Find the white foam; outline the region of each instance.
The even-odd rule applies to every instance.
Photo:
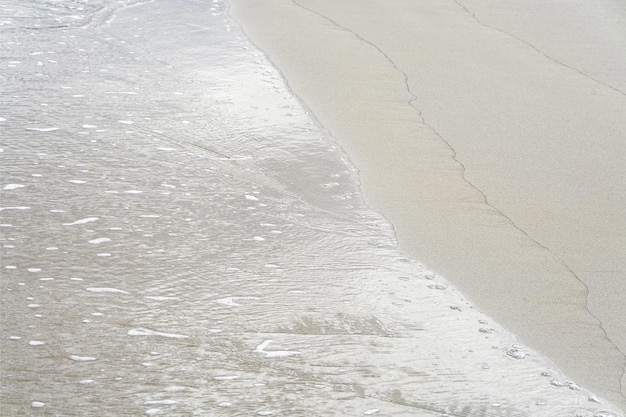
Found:
[[[26,128],[27,131],[48,132],[55,131],[61,129],[57,127],[48,127],[46,128]]]
[[[129,330],[127,334],[131,336],[157,336],[171,338],[176,338],[180,339],[185,338],[189,338],[189,336],[178,334],[159,332],[144,328],[137,328]]]
[[[22,338],[18,336],[10,336],[9,339],[12,340],[19,340]]]
[[[164,387],[164,391],[169,392],[177,392],[185,390],[186,388],[182,386],[169,386],[165,388]]]
[[[14,207],[0,207],[0,211],[7,210],[30,210],[30,207],[22,206],[16,206]]]
[[[39,268],[28,268],[27,271],[30,272],[34,273],[41,272],[41,269]]]
[[[223,298],[212,301],[215,303],[231,306],[241,306],[242,304],[237,303],[236,300],[256,300],[260,298],[258,297],[227,297]]]
[[[98,244],[111,241],[111,239],[110,238],[102,237],[104,238],[98,238],[87,241],[91,244]]]
[[[120,94],[133,95],[137,95],[138,93],[139,92],[129,91],[111,91],[109,92],[105,92],[105,94]]]
[[[370,409],[363,412],[364,415],[372,415],[377,413],[381,410],[377,409]]]
[[[74,355],[70,355],[69,358],[74,361],[95,361],[96,359],[95,357],[85,356]]]
[[[118,122],[122,124],[129,125],[134,124],[134,121],[126,120],[118,120]]]
[[[131,194],[138,194],[143,193],[143,191],[137,190],[126,190],[128,191],[124,191],[124,193]]]
[[[76,184],[83,184],[87,183],[87,182],[83,180],[79,180],[75,179],[73,180],[68,180],[68,182]]]
[[[177,401],[173,400],[165,399],[167,400],[156,400],[146,401],[145,400],[144,405],[172,405],[177,403]]]
[[[82,219],[69,223],[63,223],[64,226],[69,226],[87,223],[90,222],[96,221],[100,218],[96,217],[91,217]]]
[[[45,404],[44,402],[34,401],[31,404],[31,406],[34,408],[40,408],[45,406]]]
[[[256,197],[251,195],[245,194],[245,198],[248,200],[253,201],[257,201],[260,200]]]
[[[86,385],[86,384],[90,384],[94,382],[94,380],[89,379],[85,379],[80,381],[79,380],[79,384]]]
[[[86,291],[101,293],[113,293],[130,294],[130,293],[119,289],[106,287],[90,287],[85,289],[88,290]]]
[[[269,358],[287,357],[297,355],[301,355],[301,352],[295,351],[266,351],[265,349],[273,340],[265,340],[255,348],[254,352],[262,354]]]
[[[214,379],[219,381],[226,380],[231,380],[239,378],[237,375],[225,375],[223,376],[218,376],[214,377]]]
[[[221,402],[216,405],[219,407],[229,407],[233,404],[230,402]]]
[[[146,414],[151,415],[153,415],[158,413],[162,410],[158,408],[152,408],[147,410],[146,409]]]
[[[95,256],[102,257],[109,257],[112,255],[109,253],[99,253]]]
[[[160,147],[156,148],[157,150],[166,151],[174,151],[178,150],[175,148],[163,147]]]
[[[46,343],[42,341],[38,341],[32,340],[34,341],[29,341],[29,345],[32,346],[40,346],[45,344]]]
[[[23,188],[26,186],[22,184],[8,184],[3,187],[4,190],[11,190],[16,189]]]

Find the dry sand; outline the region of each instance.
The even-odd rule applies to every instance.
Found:
[[[293,90],[340,143],[360,171],[364,194],[371,207],[386,216],[396,229],[402,249],[452,281],[483,311],[488,313],[530,345],[544,353],[573,380],[626,409],[625,355],[626,341],[626,99],[626,5],[616,1],[543,1],[517,2],[361,0],[232,0],[232,13],[255,42],[281,70]]]

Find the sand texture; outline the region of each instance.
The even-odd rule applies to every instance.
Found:
[[[271,0],[255,1],[233,0],[231,13],[284,75],[290,86],[344,148],[359,170],[366,201],[394,225],[402,249],[454,282],[476,305],[546,355],[573,380],[626,409],[626,379],[624,375],[626,344],[626,162],[626,6],[618,1],[582,2],[537,1],[517,2],[360,0]]]

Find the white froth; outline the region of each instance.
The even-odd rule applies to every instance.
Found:
[[[226,380],[231,380],[236,379],[239,377],[236,375],[225,375],[221,376],[218,376],[214,377],[214,379],[219,381]]]
[[[99,293],[113,293],[130,294],[130,293],[119,289],[107,287],[90,287],[85,289],[87,290],[87,291]]]
[[[31,406],[34,408],[40,408],[45,406],[45,404],[44,402],[34,401],[31,404]]]
[[[154,400],[146,401],[145,400],[144,405],[172,405],[177,403],[177,401],[173,400],[165,399],[167,400]]]
[[[103,238],[98,238],[87,241],[91,244],[98,244],[111,241],[111,239],[110,238],[102,237]]]
[[[87,182],[83,180],[74,179],[72,180],[68,180],[68,182],[75,184],[84,184]]]
[[[16,189],[23,188],[26,186],[22,184],[16,184],[12,183],[14,184],[9,184],[5,185],[3,189],[6,190],[11,190]]]
[[[55,127],[48,127],[46,128],[26,128],[26,130],[30,131],[45,132],[49,132],[58,130],[61,128]]]
[[[85,356],[74,355],[70,355],[69,358],[74,361],[95,361],[96,359],[95,357]]]
[[[32,208],[25,206],[15,206],[13,207],[0,207],[0,212],[6,210],[28,210]]]
[[[259,353],[264,355],[268,358],[272,358],[287,357],[297,355],[301,355],[301,352],[295,351],[266,351],[265,349],[273,340],[265,340],[255,348],[254,352]]]
[[[27,271],[30,272],[34,273],[41,272],[41,269],[39,268],[28,268]]]
[[[42,341],[38,341],[34,340],[33,341],[29,341],[29,345],[32,346],[40,346],[45,344],[46,343]]]
[[[241,306],[242,304],[237,303],[236,300],[255,300],[260,299],[257,297],[227,297],[219,299],[212,301],[215,303],[231,306]]]
[[[169,386],[165,388],[164,387],[164,391],[171,392],[177,392],[185,390],[186,388],[182,386]]]
[[[157,336],[169,338],[176,338],[180,339],[185,338],[189,338],[189,336],[180,334],[169,333],[159,332],[144,328],[138,328],[129,330],[127,334],[131,336]]]
[[[69,226],[87,223],[90,222],[96,221],[100,218],[96,217],[90,217],[88,218],[81,219],[70,223],[63,223],[64,226]]]

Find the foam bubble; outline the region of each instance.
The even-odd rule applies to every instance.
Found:
[[[26,186],[22,184],[6,184],[3,189],[6,190],[11,190],[16,189],[23,188]]]
[[[182,386],[169,386],[165,388],[164,387],[164,391],[171,392],[177,392],[185,390],[186,388]]]
[[[74,361],[94,361],[97,359],[94,357],[88,356],[70,355],[69,358]]]
[[[237,303],[236,300],[253,300],[260,299],[257,297],[227,297],[219,299],[212,301],[215,303],[231,306],[241,306],[241,304]]]
[[[87,217],[89,218],[80,219],[70,223],[63,223],[64,226],[71,226],[81,224],[83,224],[91,222],[96,221],[100,218],[97,217]]]
[[[144,328],[135,328],[137,329],[132,329],[127,332],[128,335],[133,336],[158,336],[170,338],[187,338],[190,336],[179,334],[159,332]]]
[[[220,381],[227,380],[231,380],[239,378],[237,375],[224,375],[222,376],[218,376],[214,377],[214,379]]]
[[[27,131],[48,132],[55,131],[61,129],[57,127],[47,127],[45,128],[26,128]]]
[[[94,244],[98,244],[111,241],[111,239],[109,238],[104,237],[102,238],[98,238],[90,240],[89,239],[89,243]]]
[[[107,287],[90,287],[85,289],[87,290],[87,291],[99,293],[113,293],[130,294],[130,293],[119,289]]]

